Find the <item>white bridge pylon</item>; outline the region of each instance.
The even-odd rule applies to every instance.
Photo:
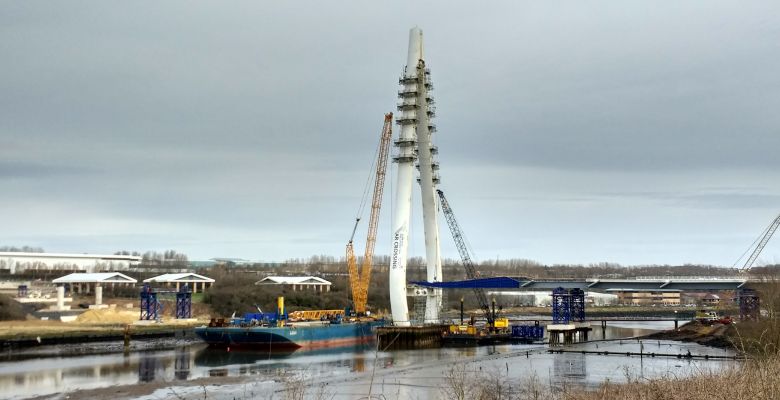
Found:
[[[436,127],[429,120],[434,116],[433,97],[428,93],[432,87],[430,79],[430,72],[424,61],[422,30],[416,27],[410,30],[407,64],[399,81],[401,88],[398,93],[399,101],[396,121],[401,128],[395,144],[398,149],[397,155],[392,159],[398,164],[394,209],[393,232],[389,273],[390,297],[393,321],[396,326],[410,326],[410,320],[407,299],[407,280],[406,276],[412,190],[415,161],[419,170],[419,179],[422,203],[426,254],[427,278],[428,282],[441,282],[442,274],[435,190],[439,181],[438,164],[435,160],[436,148],[432,145],[431,136]],[[441,289],[429,289],[427,294],[424,322],[435,323],[439,321],[439,311],[442,305]]]

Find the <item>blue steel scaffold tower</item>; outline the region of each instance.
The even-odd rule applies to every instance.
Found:
[[[570,302],[571,308],[571,317],[572,321],[577,322],[585,322],[585,293],[582,289],[574,288],[569,291],[571,298]]]
[[[149,284],[145,284],[140,294],[141,299],[140,306],[140,320],[159,320],[162,315],[164,306],[161,301],[160,296],[175,294],[175,319],[188,319],[192,317],[192,292],[187,284],[180,288],[178,292],[167,290],[160,291],[151,288]]]
[[[144,285],[140,294],[141,299],[140,306],[140,320],[158,320],[160,315],[161,305],[158,300],[157,293],[151,288],[149,284],[144,284]]]
[[[573,289],[566,289],[559,287],[552,290],[552,318],[554,324],[567,324],[570,322],[583,322],[585,319],[585,301],[584,290],[575,288]]]
[[[189,290],[189,285],[185,284],[176,294],[176,319],[187,319],[191,318],[192,312],[191,313],[192,305],[192,293],[190,289]]]

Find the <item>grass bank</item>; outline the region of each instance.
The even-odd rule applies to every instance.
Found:
[[[624,383],[605,382],[593,391],[578,387],[554,387],[534,375],[518,378],[509,377],[503,370],[487,371],[474,371],[464,364],[453,367],[445,378],[445,383],[441,389],[441,398],[461,400],[471,399],[478,400],[673,400],[709,400],[713,399],[746,400],[777,400],[780,395],[780,357],[773,356],[765,358],[752,359],[741,365],[718,371],[700,371],[689,377],[678,377],[670,372],[667,376],[656,379],[643,379],[627,376],[628,382]]]

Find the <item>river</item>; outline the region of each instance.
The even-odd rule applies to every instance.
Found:
[[[160,340],[134,343],[130,351],[123,351],[121,343],[53,346],[4,353],[0,359],[0,391],[2,398],[19,399],[48,395],[52,398],[80,398],[79,391],[123,385],[156,384],[157,391],[137,396],[144,399],[203,398],[205,392],[210,399],[257,398],[285,398],[281,390],[289,389],[291,384],[307,387],[311,396],[341,399],[365,398],[369,392],[388,398],[442,398],[446,379],[459,366],[473,372],[482,371],[519,379],[533,375],[542,383],[553,387],[572,386],[596,387],[606,380],[619,383],[629,378],[653,378],[671,374],[678,377],[709,369],[719,369],[736,362],[730,361],[680,359],[667,357],[609,356],[576,353],[548,354],[546,345],[506,345],[472,348],[451,348],[378,352],[373,347],[345,348],[287,354],[217,350],[193,341]],[[566,349],[620,352],[634,352],[706,355],[733,355],[729,351],[692,344],[668,341],[625,339],[673,327],[672,322],[643,322],[621,323],[613,322],[607,328],[606,341],[602,341],[600,326],[594,325],[590,342],[566,347]]]

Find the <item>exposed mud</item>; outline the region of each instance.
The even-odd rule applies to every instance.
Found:
[[[693,342],[699,344],[718,348],[731,349],[735,348],[734,344],[731,339],[735,331],[733,324],[724,325],[719,323],[705,324],[698,321],[693,321],[679,327],[676,331],[675,329],[655,333],[645,336],[645,338],[652,339],[672,340],[686,342]]]

